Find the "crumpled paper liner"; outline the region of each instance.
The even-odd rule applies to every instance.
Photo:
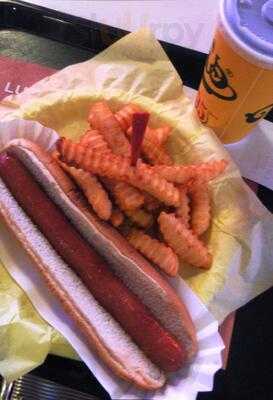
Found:
[[[212,390],[214,373],[222,366],[221,351],[224,347],[222,340],[218,332],[218,324],[200,300],[179,277],[172,280],[177,292],[186,304],[197,330],[198,352],[196,357],[189,367],[181,369],[178,373],[172,375],[168,381],[168,385],[154,393],[139,391],[127,383],[114,376],[101,361],[89,348],[84,337],[80,335],[76,326],[63,309],[61,304],[51,293],[31,260],[5,225],[0,227],[0,251],[3,262],[9,273],[28,296],[31,302],[42,318],[51,325],[46,328],[49,340],[54,328],[65,337],[68,342],[90,369],[113,398],[124,399],[140,399],[147,398],[160,399],[183,398],[187,399],[194,398],[198,390],[207,391]],[[36,122],[24,120],[14,120],[0,123],[0,129],[3,133],[0,137],[0,149],[13,139],[24,138],[34,141],[48,151],[53,150],[55,143],[59,136],[52,130]],[[45,355],[50,350],[43,347]],[[47,340],[43,340],[44,346]],[[44,328],[45,323],[41,321]]]
[[[149,31],[144,29],[125,37],[91,60],[80,64],[71,66],[39,82],[19,95],[9,97],[0,103],[0,118],[7,120],[17,117],[36,120],[64,135],[75,138],[87,127],[86,119],[90,102],[100,98],[107,98],[114,109],[121,103],[132,101],[141,105],[153,114],[152,123],[169,123],[173,128],[173,134],[169,142],[169,149],[176,162],[190,163],[222,158],[230,160],[229,167],[225,173],[210,184],[213,195],[213,220],[212,225],[205,238],[214,255],[214,262],[210,271],[202,271],[184,265],[181,269],[181,275],[220,322],[232,311],[241,306],[271,286],[273,281],[272,255],[273,218],[244,183],[237,168],[215,135],[199,122],[192,103],[184,94],[181,80],[160,45]]]

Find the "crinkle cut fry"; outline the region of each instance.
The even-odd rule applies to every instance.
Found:
[[[148,259],[150,260],[166,273],[170,276],[176,276],[178,271],[179,265],[178,257],[176,255],[170,247],[156,239],[154,239],[140,230],[132,229],[127,238],[130,243]]]
[[[107,143],[100,132],[96,130],[92,129],[88,129],[81,137],[79,143],[83,146],[89,147],[95,150],[100,151],[104,153],[108,153],[111,151]]]
[[[174,214],[169,214],[162,212],[158,219],[159,226],[165,240],[168,244],[182,260],[197,267],[207,269],[211,267],[212,257],[203,243],[188,229],[185,226],[181,220],[177,219]]]
[[[147,137],[147,138],[156,136],[157,140],[158,140],[160,145],[164,145],[167,141],[171,134],[171,129],[168,125],[157,128],[153,129],[154,128],[148,128]]]
[[[146,192],[144,192],[144,208],[149,211],[151,212],[158,209],[160,207],[160,203],[158,199],[157,199],[153,196],[152,196]]]
[[[144,202],[144,195],[136,188],[132,186],[125,182],[118,181],[105,178],[103,178],[103,183],[107,188],[113,195],[118,206],[123,210],[134,210],[142,206]]]
[[[179,198],[180,198],[178,189],[174,185],[169,183],[158,175],[153,172],[149,166],[143,163],[139,162],[132,172],[129,177],[131,184],[147,192],[159,200],[167,205],[172,206],[179,206]]]
[[[181,185],[177,187],[180,193],[180,203],[178,207],[176,208],[175,213],[177,217],[181,219],[181,220],[185,225],[188,229],[190,226],[190,220],[191,216],[190,215],[191,211],[190,204],[190,200],[188,194],[188,190],[187,186]]]
[[[100,132],[108,144],[113,153],[118,155],[122,155],[126,157],[130,157],[130,146],[129,142],[114,115],[108,105],[105,101],[101,101],[95,103],[91,106],[88,120],[91,126],[92,127]]]
[[[165,149],[162,145],[158,146],[153,143],[153,142],[148,140],[144,140],[143,143],[143,153],[150,163],[154,165],[165,165],[169,166],[173,164],[173,162],[171,158]]]
[[[121,209],[130,210],[134,210],[142,206],[144,202],[144,197],[142,193],[137,189],[130,185],[125,182],[116,182],[116,183],[113,188],[114,194]]]
[[[202,235],[208,228],[210,224],[211,215],[210,198],[209,189],[207,183],[201,183],[201,184],[197,181],[190,185],[189,186],[189,191],[191,199],[191,228],[194,233],[198,236]]]
[[[145,133],[142,145],[142,152],[151,164],[156,165],[172,165],[173,163],[171,158],[162,144],[156,136],[155,137],[156,130],[152,130],[151,128],[147,128],[145,132]],[[129,136],[133,135],[132,134],[132,130],[130,127],[128,131],[127,131]],[[153,134],[149,134],[149,132],[153,132]]]
[[[153,128],[147,127],[145,131],[145,137],[144,135],[145,140],[146,140],[158,146],[163,146],[167,141],[171,133],[171,129],[168,125],[157,128]],[[127,136],[131,138],[132,134],[132,128],[130,125],[126,131],[127,135]]]
[[[139,208],[144,202],[144,197],[139,190],[124,182],[120,182],[112,180],[108,180],[103,182],[107,187],[114,195],[121,209],[129,210]],[[100,151],[104,153],[108,153],[111,151],[109,148],[107,143],[99,132],[94,130],[88,130],[82,137],[79,143],[86,146]]]
[[[128,159],[123,157],[117,156],[110,154],[105,155],[86,148],[65,138],[60,138],[57,143],[57,148],[63,160],[67,163],[87,171],[99,175],[129,183],[139,189],[147,192],[167,205],[177,207],[179,204],[179,191],[173,184],[168,182],[152,171],[150,166],[142,164],[138,164],[137,167],[132,167]]]
[[[128,180],[128,171],[130,171],[130,165],[129,160],[123,157],[112,154],[105,154],[93,150],[93,149],[84,147],[77,143],[72,142],[70,139],[62,138],[57,141],[57,148],[60,154],[62,160],[71,165],[81,168],[86,171],[113,179],[123,180],[124,181]]]
[[[144,202],[144,197],[139,190],[126,183],[112,180],[108,180],[108,182],[103,182],[108,185],[108,190],[110,190],[114,195],[121,209],[132,210],[140,207]],[[82,136],[79,143],[82,145],[98,150],[104,153],[108,153],[111,151],[103,137],[99,131],[90,129]],[[134,110],[137,110],[137,107],[133,107]]]
[[[146,228],[152,225],[153,221],[153,217],[142,209],[138,207],[132,207],[132,203],[129,198],[126,197],[126,192],[132,189],[138,191],[138,190],[124,182],[119,182],[105,178],[103,178],[103,182],[106,188],[112,193],[114,198],[116,202],[119,207],[132,222],[143,228]],[[116,211],[119,209],[115,209],[112,216],[111,221],[114,226],[119,226],[123,222],[124,217],[121,211],[121,215],[123,216],[121,223],[119,223],[120,217],[119,213]],[[140,205],[144,202],[144,198],[140,192],[139,193],[142,197],[142,201]],[[135,200],[133,205],[136,205]],[[129,199],[130,204],[127,203]],[[124,184],[124,187],[120,186]]]
[[[64,170],[74,179],[77,184],[83,191],[89,203],[100,218],[104,220],[109,220],[112,212],[112,204],[107,193],[99,181],[95,176],[90,173],[66,164],[59,161],[59,163]]]
[[[121,108],[115,113],[115,117],[119,123],[124,132],[127,132],[128,128],[132,125],[132,118],[134,113],[137,112],[142,112],[143,110],[138,106],[132,103],[129,103]]]
[[[143,210],[139,210],[142,205],[144,205],[144,208],[148,211],[152,211],[159,208],[160,204],[158,200],[152,196],[145,192],[141,192],[136,188],[124,182],[113,180],[106,178],[101,178],[104,185],[107,189],[113,196],[118,206],[125,212],[127,211],[127,216],[132,219],[132,221],[136,222],[136,220],[148,220],[148,218],[141,218],[141,215],[145,215]],[[142,226],[146,226],[150,225],[150,221],[146,224],[139,224]],[[133,210],[135,212],[132,214]]]
[[[153,223],[154,221],[153,216],[144,210],[140,208],[141,209],[131,210],[124,210],[124,212],[129,219],[135,224],[141,227],[142,228],[146,228],[150,227]]]
[[[118,227],[122,224],[124,220],[124,216],[123,214],[118,208],[114,207],[112,211],[111,218],[110,216],[110,221],[114,227]]]
[[[171,165],[173,166],[157,165],[152,167],[155,172],[165,179],[170,182],[182,184],[187,182],[192,179],[197,179],[204,182],[209,181],[215,178],[219,175],[224,172],[228,163],[226,160],[222,159],[206,163],[190,165]]]

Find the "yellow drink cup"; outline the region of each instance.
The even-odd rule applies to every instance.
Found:
[[[260,119],[264,118],[273,106],[273,6],[271,1],[231,0],[222,0],[221,5],[219,19],[210,53],[207,60],[196,100],[196,107],[199,118],[205,124],[212,128],[224,144],[238,141],[250,132]]]

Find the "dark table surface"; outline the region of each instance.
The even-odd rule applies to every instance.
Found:
[[[10,7],[9,2],[0,2],[0,55],[21,59],[57,69],[60,69],[68,65],[86,60],[99,52],[108,43],[101,43],[101,37],[97,31],[98,26],[86,21],[47,11],[38,7],[25,6],[22,2],[14,2],[18,10],[3,9],[4,3]],[[258,297],[242,308],[237,312],[227,368],[225,371],[221,370],[215,375],[214,390],[210,393],[202,393],[198,395],[198,400],[273,400],[273,290],[271,289]],[[103,399],[110,398],[83,363],[49,355],[44,364],[32,372],[35,374],[68,386],[94,394]],[[164,44],[165,49],[179,72],[183,77],[184,83],[197,89],[205,59],[205,55],[197,52],[171,45]],[[273,193],[260,185],[257,195],[269,210],[273,212]],[[109,42],[119,37],[123,32],[114,33],[109,27],[108,34]],[[41,24],[41,15],[50,17],[54,16],[55,20],[48,19]],[[58,19],[71,21],[70,25],[58,23]],[[58,41],[48,39],[54,37]],[[26,15],[30,18],[25,19]]]

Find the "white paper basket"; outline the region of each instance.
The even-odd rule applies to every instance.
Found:
[[[108,392],[113,399],[131,399],[190,400],[195,399],[199,391],[212,391],[214,374],[222,366],[221,352],[224,347],[222,340],[218,332],[218,324],[199,299],[180,278],[173,278],[171,282],[179,295],[187,306],[196,327],[199,351],[194,361],[189,367],[174,374],[170,378],[164,388],[155,392],[144,392],[136,389],[112,374],[96,355],[91,352],[85,342],[84,338],[80,336],[70,318],[66,315],[58,301],[52,297],[42,279],[38,274],[30,259],[20,246],[14,239],[5,225],[1,224],[0,229],[0,252],[3,256],[1,260],[11,275],[27,294],[33,304],[43,318],[66,338],[92,372]],[[0,123],[0,151],[11,139],[26,138],[34,141],[47,150],[51,150],[59,136],[55,131],[36,122],[24,120],[13,120]]]

